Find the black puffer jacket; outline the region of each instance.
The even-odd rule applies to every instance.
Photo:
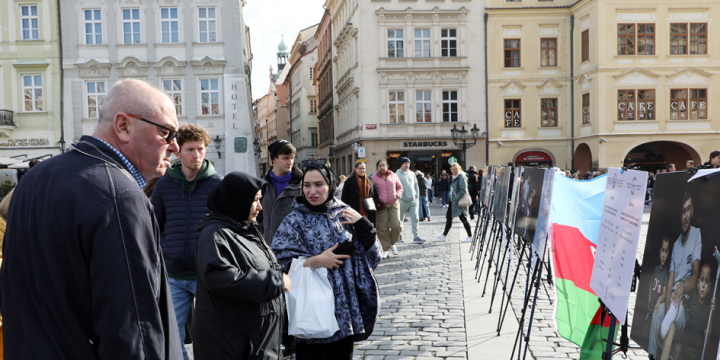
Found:
[[[421,174],[420,175],[416,175],[417,180],[420,194],[420,196],[427,196],[428,183],[426,178]]]
[[[194,328],[194,352],[196,360],[239,359],[275,360],[282,357],[280,348],[283,316],[283,274],[275,257],[263,239],[255,223],[250,221],[238,222],[229,217],[212,212],[195,225],[200,234],[196,248],[197,270],[197,298]]]
[[[474,201],[478,196],[478,181],[477,172],[474,170],[470,170],[466,172],[468,176],[468,191],[470,196]]]

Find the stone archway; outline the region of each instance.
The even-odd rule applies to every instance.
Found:
[[[589,146],[585,143],[580,143],[575,150],[574,157],[573,168],[578,170],[580,174],[584,174],[589,171],[591,171],[593,167],[592,162],[592,153]]]
[[[686,160],[693,160],[696,165],[702,163],[701,157],[694,148],[684,143],[672,141],[655,141],[638,145],[627,153],[623,159],[623,165],[636,167],[641,170],[654,172],[659,169],[666,169],[669,164],[675,164],[677,170],[684,170]]]

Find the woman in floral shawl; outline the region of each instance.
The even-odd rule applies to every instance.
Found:
[[[379,311],[379,299],[377,282],[373,271],[380,262],[379,245],[372,223],[353,209],[332,196],[336,189],[334,173],[327,165],[325,159],[303,161],[303,194],[294,201],[293,210],[285,219],[274,236],[271,247],[280,263],[287,267],[293,259],[301,256],[308,257],[303,266],[315,269],[322,266],[328,269],[328,278],[332,286],[335,297],[335,315],[340,330],[329,338],[313,339],[297,339],[297,360],[352,359],[354,342],[367,339],[372,333]],[[351,241],[355,248],[350,255],[338,255],[332,252],[344,241]]]

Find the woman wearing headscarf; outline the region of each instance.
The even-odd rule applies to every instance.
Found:
[[[365,163],[359,161],[355,163],[353,174],[345,181],[345,186],[340,199],[346,204],[358,212],[363,216],[369,219],[371,223],[376,224],[376,211],[372,211],[364,208],[363,200],[368,199],[372,200],[376,208],[379,202],[375,183],[367,176]]]
[[[453,163],[451,167],[452,176],[450,182],[450,200],[449,207],[446,213],[446,225],[443,234],[435,236],[440,240],[447,241],[447,237],[452,225],[452,218],[459,217],[464,226],[468,236],[468,237],[460,242],[464,243],[471,242],[472,238],[471,227],[467,220],[468,212],[468,206],[458,206],[459,200],[468,194],[468,186],[466,174],[458,163]]]
[[[379,299],[377,281],[373,272],[380,260],[379,245],[372,223],[347,205],[331,196],[335,190],[335,175],[323,160],[303,161],[303,196],[297,197],[293,205],[293,210],[285,219],[276,232],[271,245],[280,263],[287,266],[297,257],[306,257],[304,266],[313,270],[324,266],[328,271],[328,279],[332,286],[335,299],[335,316],[339,329],[332,337],[316,339],[297,339],[296,352],[297,360],[319,360],[328,359],[337,360],[352,359],[354,342],[365,340],[372,334],[379,309]],[[354,248],[349,255],[337,255],[332,251],[346,241],[351,241]]]
[[[263,238],[256,222],[256,218],[261,209],[261,190],[265,181],[241,172],[234,172],[227,175],[209,195],[207,202],[210,213],[197,223],[196,230],[200,232],[196,248],[197,275],[198,279],[194,329],[194,355],[197,360],[213,359],[276,360],[282,358],[280,349],[284,306],[282,293],[290,290],[290,278],[281,271],[281,267]]]

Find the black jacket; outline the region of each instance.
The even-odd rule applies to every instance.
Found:
[[[441,178],[438,183],[438,187],[440,192],[443,192],[450,191],[450,182],[449,178],[443,179]]]
[[[248,221],[238,222],[226,216],[212,212],[196,224],[196,228],[200,233],[196,249],[197,269],[197,298],[194,323],[194,355],[197,360],[217,360],[226,359],[261,360],[282,358],[280,347],[282,335],[283,303],[283,274],[275,257],[263,239],[255,223]]]
[[[473,200],[477,198],[478,196],[478,183],[477,172],[473,170],[470,170],[466,172],[468,176],[468,191],[470,196]]]
[[[118,155],[100,141],[90,136],[83,136],[73,150],[40,163],[24,176],[13,194],[4,245],[4,260],[0,273],[0,307],[3,317],[4,339],[4,354],[7,359],[173,359],[182,359],[181,344],[162,254],[159,244],[159,230],[151,204]]]
[[[341,196],[342,202],[359,212],[361,199],[359,187],[356,177],[355,177],[354,172],[345,182]],[[376,186],[370,177],[368,176],[370,187],[369,198],[372,198],[376,207],[380,204],[377,191]],[[368,220],[375,225],[376,223],[376,212],[368,212]]]
[[[262,198],[261,202],[263,208],[259,214],[256,221],[261,227],[263,237],[267,244],[270,245],[277,229],[285,218],[292,210],[292,204],[295,198],[302,195],[302,187],[303,172],[298,167],[294,166],[293,168],[290,182],[284,190],[276,197],[275,189],[270,174],[272,167],[268,172],[263,179],[268,183],[262,190]]]
[[[427,196],[427,192],[428,186],[427,179],[422,175],[416,175],[417,180],[420,194],[418,195],[423,196]]]

